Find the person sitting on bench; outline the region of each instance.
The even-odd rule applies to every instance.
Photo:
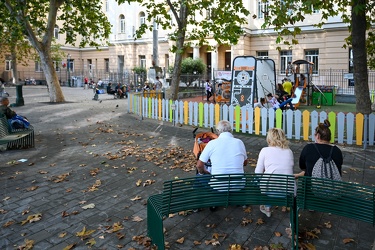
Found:
[[[107,87],[107,93],[113,95],[117,92],[116,91],[112,89],[111,85],[112,87],[112,83],[110,82]]]

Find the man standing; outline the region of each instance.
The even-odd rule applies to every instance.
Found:
[[[248,164],[246,149],[244,143],[239,139],[235,138],[232,134],[232,128],[230,123],[226,120],[222,120],[216,125],[216,130],[219,135],[217,139],[209,141],[206,146],[202,152],[200,156],[196,166],[199,174],[210,174],[214,175],[221,174],[239,174],[244,173],[244,166]],[[210,159],[212,166],[211,172],[205,169],[205,163],[209,161]]]
[[[207,101],[208,103],[209,99],[212,95],[212,91],[211,84],[209,79],[207,79],[205,84],[205,88],[207,97]]]

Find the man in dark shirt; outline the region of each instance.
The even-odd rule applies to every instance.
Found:
[[[9,99],[6,97],[0,97],[0,115],[5,115],[7,119],[11,119],[12,117],[16,115],[16,112],[15,112],[8,107],[9,103]]]

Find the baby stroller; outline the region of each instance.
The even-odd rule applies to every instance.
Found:
[[[197,128],[193,131],[193,135],[195,139],[194,141],[194,145],[193,152],[197,159],[198,160],[200,155],[207,144],[208,142],[217,138],[218,138],[218,134],[217,136],[213,131],[213,128],[211,128],[211,132],[203,132],[196,134],[196,131],[199,129]],[[204,164],[207,171],[211,172],[211,164],[210,160]]]

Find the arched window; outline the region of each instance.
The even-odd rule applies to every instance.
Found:
[[[139,23],[140,25],[145,24],[146,20],[146,17],[144,12],[140,12],[139,15]]]
[[[125,33],[125,16],[121,14],[119,17],[119,33]]]
[[[59,39],[59,26],[57,25],[55,25],[54,32],[54,37],[55,39]]]

